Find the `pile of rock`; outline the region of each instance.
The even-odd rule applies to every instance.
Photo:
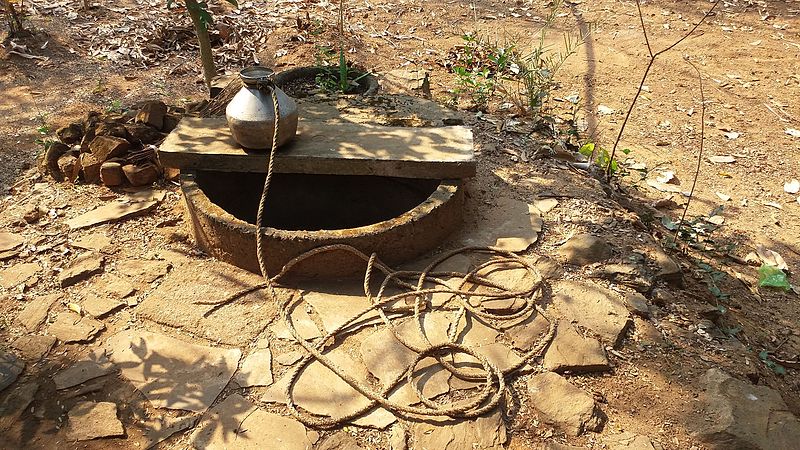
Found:
[[[186,111],[182,108],[169,107],[161,101],[145,101],[123,112],[101,114],[92,110],[84,120],[61,127],[55,132],[59,140],[50,144],[43,160],[44,169],[57,181],[100,183],[110,187],[123,185],[142,186],[151,184],[159,179],[163,172],[156,155],[156,147],[177,124]]]

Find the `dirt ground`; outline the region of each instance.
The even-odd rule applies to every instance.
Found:
[[[799,0],[770,1],[724,0],[691,37],[657,59],[619,145],[631,152],[617,155],[628,169],[609,186],[569,164],[559,154],[533,158],[545,138],[528,131],[531,120],[498,108],[502,101],[493,101],[487,113],[468,111],[462,101],[460,114],[474,131],[479,155],[478,175],[470,184],[470,214],[477,214],[499,194],[529,201],[543,195],[559,198],[559,206],[545,216],[545,229],[533,252],[548,255],[571,234],[584,231],[603,233],[621,254],[643,242],[660,242],[682,267],[684,287],[670,289],[677,301],[665,306],[656,333],[664,338],[664,345],[647,345],[641,334],[653,327],[639,318],[623,346],[609,354],[615,369],[610,373],[571,380],[600,400],[609,419],[605,433],[626,431],[648,436],[666,449],[706,448],[694,435],[703,418],[697,379],[709,367],[720,367],[739,377],[778,390],[794,415],[800,415],[800,380],[796,366],[779,375],[758,356],[765,350],[778,359],[793,361],[800,359],[800,294],[758,287],[757,267],[745,261],[759,244],[782,255],[790,269],[800,268],[800,196],[784,192],[784,183],[800,178],[800,138],[786,132],[800,125],[800,8]],[[99,186],[56,184],[36,171],[41,125],[51,130],[81,118],[87,113],[155,98],[177,106],[204,98],[205,92],[187,17],[159,2],[123,0],[112,5],[98,1],[87,11],[79,10],[79,2],[26,2],[28,35],[11,39],[0,29],[0,210],[0,230],[42,237],[39,251],[31,255],[57,268],[70,259],[64,228],[49,226],[120,194]],[[541,26],[549,1],[391,1],[354,2],[347,10],[347,58],[380,75],[399,68],[428,71],[432,98],[448,105],[458,81],[447,66],[449,52],[463,43],[462,35],[470,31],[501,41],[508,38],[524,46]],[[611,148],[649,59],[634,2],[609,0],[567,2],[549,37],[558,46],[563,33],[590,26],[592,34],[560,71],[551,97],[581,96],[578,120],[582,140]],[[327,1],[241,2],[241,19],[231,18],[231,6],[213,5],[220,42],[216,45],[218,68],[230,74],[255,61],[281,68],[316,64],[320,46],[335,46],[337,7]],[[107,227],[117,259],[146,257],[170,251],[203,258],[184,237],[180,192],[172,182],[159,185],[168,196],[151,215]],[[682,192],[690,190],[700,147],[702,105],[697,75],[684,58],[694,62],[701,72],[705,95],[705,142],[698,180],[687,218],[724,216],[722,224],[710,234],[671,247],[662,215],[678,222],[687,198],[679,192],[663,192],[649,185],[633,164],[639,163],[650,180],[671,170]],[[641,5],[651,47],[657,52],[683,36],[712,4],[707,1],[651,0]],[[589,448],[606,448],[602,435],[568,436],[537,421],[524,407],[508,420],[512,449],[532,449],[544,442],[559,442]],[[22,299],[59,290],[52,276],[44,276],[23,292],[0,291],[0,333],[6,341],[20,334],[14,322]],[[85,350],[80,345],[60,345],[51,352],[55,361],[38,375],[46,378]],[[51,216],[42,226],[19,223],[32,198],[41,198]],[[95,395],[97,399],[113,396],[135,404],[142,398],[131,386],[120,383]],[[41,392],[34,401],[55,424],[64,406]],[[32,431],[32,448],[53,448],[57,427]],[[140,321],[134,308],[107,322],[107,335]],[[713,337],[698,326],[709,310],[722,306]],[[132,440],[93,441],[74,448],[133,448]],[[22,58],[11,53],[11,40],[47,60]],[[164,442],[161,448],[186,448],[188,440],[180,434]],[[567,269],[567,278],[587,278],[586,270]],[[554,100],[555,113],[565,117],[566,102]],[[732,163],[712,163],[712,156],[733,156]],[[130,49],[144,49],[145,58],[129,58]],[[123,413],[133,420],[140,411],[133,406]],[[372,448],[387,448],[380,438]],[[665,208],[666,197],[677,203]]]

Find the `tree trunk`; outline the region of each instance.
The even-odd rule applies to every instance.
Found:
[[[6,14],[7,18],[7,22],[9,26],[9,32],[11,36],[14,36],[24,30],[24,29],[13,5],[9,1],[5,0],[0,0],[3,4]]]
[[[200,18],[200,7],[196,0],[185,0],[185,4],[192,20],[199,43],[200,55],[205,83],[210,92],[211,83],[216,74],[216,69],[213,58],[210,41],[207,28]]]

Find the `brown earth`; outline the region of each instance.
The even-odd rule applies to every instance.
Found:
[[[668,449],[706,448],[694,435],[704,418],[698,378],[710,367],[721,367],[740,378],[777,389],[794,414],[800,415],[800,381],[794,368],[779,376],[759,359],[762,349],[788,361],[800,356],[800,304],[796,293],[757,288],[757,267],[743,262],[759,243],[783,256],[790,268],[800,268],[800,198],[783,192],[784,183],[800,176],[800,140],[784,131],[800,128],[800,107],[794,100],[800,93],[800,1],[732,1],[723,2],[694,34],[657,60],[619,146],[632,151],[626,156],[654,171],[674,171],[683,191],[690,190],[699,148],[701,103],[697,75],[683,59],[687,56],[702,72],[706,103],[705,152],[688,218],[704,217],[721,204],[723,225],[697,242],[680,241],[677,249],[668,251],[680,262],[685,281],[656,323],[638,319],[622,346],[609,355],[615,368],[608,374],[569,378],[600,401],[610,420],[603,433],[573,437],[542,423],[525,404],[509,413],[510,449],[529,449],[544,441],[601,449],[606,435],[624,431],[645,435]],[[24,333],[15,321],[24,301],[45,293],[64,292],[63,303],[81,300],[92,283],[62,290],[53,269],[64,267],[76,253],[71,242],[91,232],[68,232],[60,222],[123,193],[88,185],[57,185],[35,170],[40,124],[51,130],[83,117],[88,110],[104,110],[152,98],[179,105],[205,96],[195,49],[184,12],[126,1],[79,11],[79,1],[53,6],[26,2],[28,36],[4,39],[0,54],[0,231],[18,232],[37,244],[22,259],[39,262],[44,268],[23,290],[0,290],[0,333],[6,342]],[[683,209],[659,210],[648,206],[671,195],[681,205],[687,198],[653,189],[632,169],[610,188],[585,171],[572,168],[558,155],[532,158],[549,138],[529,132],[531,120],[498,110],[503,98],[496,98],[485,115],[462,111],[467,125],[474,127],[479,155],[479,174],[471,183],[468,213],[475,218],[500,195],[530,201],[543,196],[557,196],[559,207],[544,215],[544,233],[531,252],[550,256],[568,236],[586,231],[606,235],[620,263],[635,249],[653,250],[655,242],[667,243],[672,233],[661,225],[661,214],[678,220]],[[401,68],[429,71],[433,98],[447,104],[458,81],[446,66],[449,52],[463,43],[461,35],[467,31],[525,46],[547,13],[547,2],[379,2],[353,4],[348,10],[347,58],[378,74]],[[591,23],[592,35],[558,74],[553,97],[581,96],[578,122],[587,126],[581,137],[611,148],[649,57],[633,1],[572,1],[561,13],[549,40],[560,46],[561,34]],[[258,2],[243,4],[240,29],[228,6],[214,7],[221,36],[216,57],[221,70],[234,72],[254,59],[280,68],[314,64],[319,45],[336,46],[336,7],[328,2]],[[182,270],[194,270],[185,260],[203,259],[186,239],[178,189],[170,182],[161,184],[168,197],[149,215],[98,228],[113,241],[106,265],[130,258],[163,258]],[[703,16],[708,1],[663,1],[644,3],[643,16],[655,52],[677,40]],[[76,401],[56,398],[50,385],[40,391],[15,432],[30,449],[59,446],[65,406]],[[132,424],[151,411],[145,399],[130,385],[115,377],[88,398],[119,401],[121,421]],[[212,342],[177,328],[144,321],[132,306],[107,318],[101,339],[128,327],[171,333],[205,344]],[[44,381],[91,346],[59,344],[33,373]],[[144,441],[132,426],[126,439],[94,440],[81,448],[132,448]],[[719,305],[727,308],[708,339],[699,327],[702,312]],[[152,57],[131,62],[117,48],[119,38],[129,49],[151,45],[159,38]],[[29,226],[19,219],[37,205],[51,216]],[[10,54],[12,40],[47,62]],[[376,438],[371,448],[386,448],[386,438],[361,430],[360,443]],[[188,431],[166,441],[162,448],[186,448]],[[135,298],[143,300],[158,285],[138,282]],[[587,278],[590,271],[568,267],[565,278]],[[715,164],[707,156],[732,155],[735,163]],[[554,101],[554,113],[566,117],[564,102]],[[597,114],[600,104],[615,111],[611,114]]]

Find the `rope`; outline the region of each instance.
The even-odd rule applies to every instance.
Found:
[[[350,245],[340,244],[318,247],[293,258],[273,278],[268,275],[263,244],[266,229],[263,223],[266,201],[271,182],[279,132],[280,111],[275,87],[270,83],[260,87],[270,88],[275,114],[275,121],[267,171],[256,219],[256,244],[258,263],[265,282],[240,291],[218,302],[195,302],[215,306],[203,315],[207,317],[220,308],[252,292],[267,289],[274,302],[278,300],[274,286],[299,263],[323,253],[344,252],[354,255],[365,262],[364,293],[371,304],[313,344],[301,337],[292,322],[291,313],[301,300],[291,297],[277,306],[279,314],[297,343],[305,349],[306,354],[290,372],[285,392],[288,410],[301,422],[312,427],[331,428],[360,416],[379,406],[397,415],[412,417],[449,416],[455,418],[477,417],[496,408],[502,399],[507,379],[532,360],[539,357],[554,337],[557,323],[546,315],[537,302],[541,292],[542,278],[537,269],[526,259],[514,253],[491,247],[466,247],[446,253],[421,271],[395,271],[381,261],[374,252],[370,257]],[[364,316],[375,312],[401,344],[418,355],[397,377],[378,390],[338,365],[325,354],[325,346],[360,322]],[[541,314],[548,322],[548,331],[515,365],[501,370],[472,347],[456,342],[459,324],[469,314],[486,322],[521,321],[535,313]],[[303,369],[316,360],[370,401],[355,411],[336,417],[314,415],[300,409],[293,399],[292,389]],[[441,404],[425,396],[414,379],[419,364],[427,358],[434,358],[445,370],[460,379],[479,383],[480,391],[464,402]],[[430,309],[426,297],[434,294],[451,294],[446,304],[455,299],[459,304],[449,330],[447,342],[432,344],[423,328],[423,310]],[[515,291],[482,276],[482,272],[495,266],[502,268],[524,268],[533,281],[528,288]],[[436,268],[452,257],[466,253],[487,253],[493,258],[466,273],[445,271],[435,272]],[[524,305],[508,314],[494,314],[472,306],[467,300],[474,296],[491,299],[523,299]],[[387,313],[407,316],[411,311],[416,330],[424,340],[424,346],[417,345],[398,332]],[[412,406],[391,401],[389,397],[403,382],[408,383],[413,389],[422,406]],[[478,361],[481,369],[464,370],[450,360],[457,354],[464,354]],[[376,270],[385,276],[377,293],[372,295],[371,284]],[[391,286],[403,288],[403,292],[385,298],[384,291]],[[450,287],[441,277],[457,277],[461,280],[457,288]],[[477,287],[484,287],[484,291],[476,292]]]

